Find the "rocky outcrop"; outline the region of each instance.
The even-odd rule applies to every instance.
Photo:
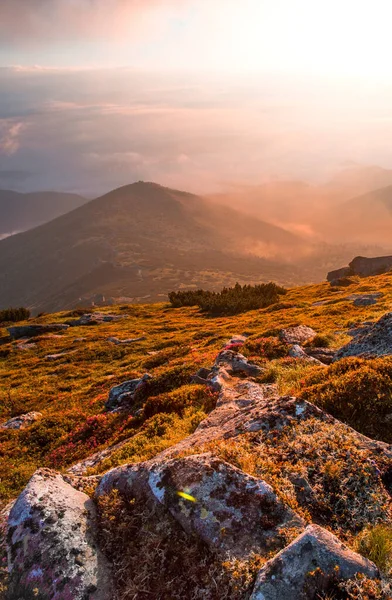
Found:
[[[292,327],[281,330],[279,336],[282,341],[288,344],[295,344],[300,345],[309,340],[313,339],[317,335],[315,331],[311,328],[303,325]]]
[[[336,352],[334,349],[328,348],[311,348],[306,347],[304,350],[307,355],[318,360],[320,362],[324,364],[329,365],[333,362]]]
[[[67,321],[67,324],[72,327],[83,326],[97,325],[103,323],[107,323],[121,320],[126,317],[119,315],[113,315],[96,312],[97,313],[87,313],[83,315],[78,319],[75,319]]]
[[[28,427],[35,422],[41,418],[42,418],[42,413],[38,412],[32,412],[15,417],[0,425],[0,429],[13,429],[17,430],[24,429]]]
[[[379,575],[376,566],[371,562],[348,548],[336,537],[324,529],[316,525],[311,525],[292,543],[267,563],[258,574],[251,600],[314,600],[321,597],[322,592],[328,592],[333,582],[351,579],[358,573],[363,574],[370,578],[375,578]]]
[[[344,267],[340,269],[329,272],[326,279],[333,284],[343,278],[355,275],[362,277],[366,277],[373,276],[385,273],[392,269],[392,256],[388,256],[369,258],[359,256],[356,257],[350,262],[348,267]]]
[[[209,454],[202,454],[177,459],[152,461],[133,467],[114,469],[104,476],[97,490],[98,495],[117,489],[127,497],[151,501],[165,507],[187,532],[195,534],[210,546],[237,557],[244,557],[255,551],[264,555],[272,549],[281,547],[284,543],[284,528],[290,527],[304,528],[304,521],[278,499],[272,488],[262,480],[248,475],[242,471]]]
[[[97,549],[92,534],[92,528],[95,512],[94,504],[86,494],[78,491],[65,482],[61,475],[45,469],[36,472],[12,508],[8,520],[8,546],[9,580],[8,599],[32,598],[38,595],[33,590],[37,590],[41,599],[62,600],[107,600],[111,598],[111,590],[108,567],[104,558]]]
[[[13,339],[29,338],[60,331],[64,331],[68,329],[70,325],[64,324],[34,324],[30,325],[8,327],[8,331],[10,335]]]
[[[392,312],[385,314],[380,320],[375,323],[359,328],[352,341],[338,350],[335,359],[338,360],[346,357],[355,356],[361,356],[367,358],[381,356],[392,355]]]
[[[110,390],[108,399],[105,404],[105,409],[108,411],[114,411],[123,408],[129,408],[133,401],[136,393],[144,384],[144,383],[152,378],[149,374],[145,374],[142,378],[127,381],[114,387]]]

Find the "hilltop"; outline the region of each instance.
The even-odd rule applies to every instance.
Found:
[[[53,311],[77,306],[80,298],[90,298],[97,294],[112,297],[157,300],[165,296],[170,290],[186,286],[205,287],[221,287],[225,284],[255,279],[265,281],[277,276],[282,283],[292,284],[297,276],[297,269],[281,258],[294,252],[298,256],[305,251],[302,239],[283,229],[230,209],[223,209],[200,197],[154,184],[139,182],[113,191],[73,211],[35,229],[0,241],[0,308],[22,303],[38,312],[45,310]]]
[[[349,288],[318,284],[289,290],[279,301],[266,308],[233,316],[211,317],[194,307],[172,308],[168,304],[111,306],[84,318],[81,311],[50,314],[16,326],[57,325],[57,331],[36,331],[32,338],[10,340],[4,327],[1,332],[1,421],[9,424],[0,430],[2,453],[0,493],[4,504],[18,495],[35,471],[39,470],[11,513],[12,591],[24,595],[30,570],[45,573],[52,556],[63,555],[62,577],[67,577],[73,598],[100,598],[214,598],[246,599],[298,598],[390,599],[392,444],[390,426],[392,384],[391,273],[364,279],[352,277]],[[37,598],[63,598],[48,591],[54,582],[36,575]],[[34,564],[27,565],[20,541],[27,533],[37,553]],[[67,543],[74,518],[80,521],[79,555]],[[85,527],[92,527],[100,549],[84,544]],[[44,512],[47,533],[56,528],[56,537],[41,536],[37,516]],[[306,561],[295,562],[305,546],[312,551]],[[97,520],[86,522],[84,505]],[[27,506],[33,515],[28,524],[23,514]]]

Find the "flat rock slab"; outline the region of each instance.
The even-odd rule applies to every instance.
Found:
[[[309,340],[315,337],[318,334],[311,328],[303,325],[299,325],[299,326],[287,328],[280,331],[279,336],[282,341],[288,344],[296,344],[300,345]]]
[[[39,589],[39,598],[54,600],[108,600],[111,596],[111,590],[108,566],[104,558],[97,549],[91,533],[91,524],[95,514],[94,504],[87,495],[75,489],[63,480],[61,475],[47,469],[40,469],[33,476],[26,487],[13,506],[8,519],[7,545],[9,568],[9,582],[8,599],[32,598],[36,595],[33,590]]]
[[[66,324],[46,324],[42,325],[38,324],[33,325],[18,326],[14,326],[7,329],[10,335],[13,339],[28,338],[34,337],[50,333],[61,331],[66,331],[70,326]]]
[[[367,358],[392,355],[392,311],[384,315],[380,320],[375,323],[358,330],[351,342],[339,349],[334,360],[352,356],[361,356]]]
[[[42,413],[38,412],[30,412],[13,418],[6,422],[0,425],[0,429],[12,429],[17,430],[24,429],[28,427],[41,418],[42,418]]]
[[[305,348],[305,353],[309,356],[316,359],[322,363],[328,365],[332,364],[336,353],[336,350],[328,348]]]
[[[52,362],[58,360],[67,356],[75,354],[78,351],[74,350],[72,351],[67,351],[60,353],[48,355],[45,356],[45,360],[52,361]]]
[[[72,327],[82,326],[97,325],[103,323],[115,322],[121,320],[126,317],[122,315],[113,315],[101,313],[90,313],[82,315],[79,319],[76,319],[67,321],[67,324]]]
[[[110,337],[109,336],[108,341],[116,345],[123,345],[132,344],[137,342],[147,340],[146,336],[141,336],[141,337],[125,339],[126,340],[120,340],[119,338],[115,337]]]
[[[220,459],[209,454],[201,454],[177,459],[147,462],[135,467],[114,469],[104,476],[98,488],[98,494],[106,493],[114,488],[129,497],[138,497],[158,503],[171,513],[187,532],[195,534],[210,546],[234,556],[246,556],[253,552],[265,554],[274,549],[281,548],[284,543],[284,528],[297,527],[300,531],[304,526],[304,520],[280,501],[270,486],[262,480],[250,476]]]
[[[312,356],[308,355],[305,351],[300,345],[296,344],[295,344],[290,348],[289,353],[288,353],[290,357],[302,360],[311,364],[324,366],[324,363],[323,363],[318,359]]]
[[[336,581],[351,580],[358,572],[370,578],[377,578],[379,574],[375,565],[368,560],[352,551],[333,535],[324,529],[316,525],[311,525],[296,539],[286,548],[265,564],[259,574],[250,600],[316,600],[324,592],[328,592],[331,585]]]

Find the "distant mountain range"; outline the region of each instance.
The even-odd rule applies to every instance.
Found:
[[[219,287],[236,281],[277,279],[286,283],[293,283],[299,276],[289,262],[283,261],[282,256],[300,255],[305,249],[301,238],[283,229],[230,209],[223,208],[195,195],[165,188],[155,184],[139,182],[113,191],[67,214],[27,232],[0,241],[0,306],[23,305],[39,310],[52,310],[75,306],[80,298],[90,298],[97,293],[117,297],[163,299],[170,290],[190,286]]]
[[[300,182],[276,182],[256,187],[237,188],[231,196],[202,197],[150,183],[140,182],[119,188],[92,201],[70,194],[20,194],[0,191],[1,233],[33,228],[0,241],[0,308],[23,305],[38,311],[55,311],[98,302],[106,303],[112,299],[127,301],[165,301],[168,291],[199,287],[217,289],[236,282],[251,283],[273,280],[287,286],[321,281],[329,271],[349,262],[355,255],[376,256],[392,253],[392,185],[368,192],[367,187],[392,180],[392,171],[370,168],[355,174],[350,170],[325,186],[316,187]],[[355,189],[367,192],[353,198],[349,192]],[[66,213],[51,220],[58,213]]]
[[[52,192],[42,192],[28,193],[24,194],[8,190],[0,190],[0,238],[17,232],[26,231],[53,219],[85,204],[88,200],[76,194]]]

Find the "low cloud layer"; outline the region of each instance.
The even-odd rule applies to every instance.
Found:
[[[0,7],[0,38],[3,44],[15,45],[28,44],[35,42],[44,44],[51,40],[109,37],[119,36],[136,32],[144,22],[150,18],[152,11],[174,7],[178,9],[187,4],[187,0],[1,0]]]
[[[391,137],[392,133],[391,96],[373,93],[371,103],[368,93],[361,88],[318,87],[317,83],[299,82],[295,84],[267,77],[256,81],[252,78],[199,77],[182,75],[149,74],[123,69],[87,71],[0,69],[0,188],[12,188],[18,191],[53,189],[77,192],[93,196],[137,180],[147,180],[196,192],[211,192],[230,189],[233,183],[256,184],[273,179],[303,180],[313,182],[326,180],[346,161],[390,167],[392,163]]]

